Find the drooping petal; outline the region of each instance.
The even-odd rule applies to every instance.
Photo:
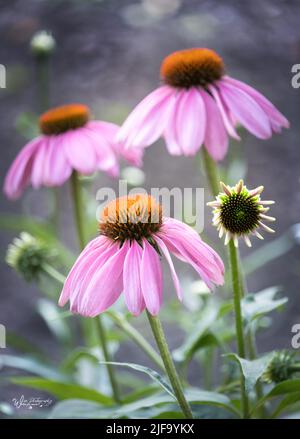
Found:
[[[45,136],[42,143],[40,145],[35,154],[35,155],[32,167],[31,179],[31,183],[34,189],[38,189],[40,187],[44,184],[45,173],[46,159],[49,140],[49,136]]]
[[[140,271],[142,256],[142,250],[139,244],[135,241],[133,241],[126,255],[124,263],[123,278],[124,292],[125,298],[125,302],[130,312],[134,315],[139,315],[143,311],[145,307],[145,303],[142,292],[141,285],[141,280]]]
[[[224,82],[232,85],[242,90],[253,98],[257,103],[264,111],[270,119],[271,125],[273,130],[276,131],[282,127],[289,128],[289,122],[283,114],[264,96],[254,88],[245,83],[235,79],[228,76],[225,76],[223,79]]]
[[[91,279],[86,290],[77,303],[78,311],[81,315],[93,317],[101,313],[110,307],[119,297],[123,288],[122,276],[124,261],[126,255],[128,243],[124,243],[120,249],[117,243],[113,244],[114,250],[114,254],[99,268]]]
[[[237,132],[235,128],[235,125],[232,120],[232,116],[229,113],[229,111],[222,97],[219,92],[219,91],[216,86],[210,85],[209,84],[208,88],[214,98],[221,115],[223,122],[228,133],[231,137],[239,141],[240,137]]]
[[[84,129],[78,128],[78,129],[66,132],[62,138],[62,142],[67,159],[71,166],[80,173],[84,175],[89,175],[96,171],[97,167],[97,160],[96,153],[93,146],[88,138],[84,134]]]
[[[17,199],[21,194],[29,183],[30,181],[33,161],[38,150],[43,143],[43,137],[39,137],[25,145],[26,146],[22,149],[13,162],[6,176],[4,183],[4,192],[8,198],[13,199]]]
[[[72,172],[72,168],[66,158],[61,138],[63,136],[60,135],[56,136],[49,136],[48,141],[47,147],[45,151],[44,163],[43,174],[44,172],[43,183],[47,186],[59,186],[63,184],[70,176]]]
[[[142,166],[142,160],[144,151],[140,148],[126,148],[123,142],[117,142],[116,139],[118,133],[121,128],[117,125],[112,123],[101,121],[91,121],[87,126],[97,133],[99,132],[106,140],[109,146],[114,152],[117,158],[122,157],[131,164],[138,166]]]
[[[209,153],[212,158],[217,161],[222,160],[225,156],[227,152],[228,146],[228,137],[221,114],[214,99],[206,92],[201,90],[201,94],[204,102],[206,110],[206,118],[205,141],[205,146]]]
[[[179,144],[177,133],[177,115],[181,98],[181,96],[185,91],[179,91],[171,98],[171,105],[168,120],[167,118],[165,129],[163,134],[166,144],[168,150],[171,155],[177,156],[183,154],[183,152]]]
[[[272,136],[271,126],[268,117],[262,109],[250,95],[226,82],[222,81],[219,81],[218,85],[222,96],[229,109],[239,122],[249,131],[257,137],[262,139],[266,139]]]
[[[128,148],[133,147],[147,147],[158,139],[163,132],[168,115],[168,111],[167,110],[170,105],[170,98],[175,92],[171,87],[163,86],[151,93],[138,104],[125,121],[116,137],[116,141],[123,142]]]
[[[159,257],[157,253],[151,245],[145,240],[143,240],[143,249],[141,265],[141,282],[142,292],[146,306],[149,312],[153,315],[157,315],[160,309],[162,301],[162,270],[160,261]]]
[[[184,92],[179,99],[177,114],[177,138],[181,149],[186,156],[194,156],[202,145],[206,126],[206,115],[204,103],[201,95],[196,88],[192,88],[189,90]]]
[[[169,251],[162,239],[157,236],[156,235],[155,239],[159,247],[165,256],[170,268],[171,274],[175,288],[179,300],[182,300],[183,296],[182,291],[179,280],[170,255]]]
[[[206,244],[201,240],[199,236],[194,230],[178,221],[170,218],[164,220],[163,226],[161,230],[158,234],[168,248],[175,256],[191,265],[195,269],[210,288],[215,284],[219,285],[223,284],[224,278],[223,280],[224,267],[220,257]]]
[[[96,249],[99,255],[100,254],[109,247],[111,246],[111,242],[107,238],[103,236],[99,236],[91,241],[84,249],[79,256],[75,262],[68,275],[64,283],[63,289],[60,296],[59,301],[59,306],[64,306],[69,299],[72,292],[71,286],[75,276],[77,276],[80,271],[80,267],[82,262],[86,262],[86,257],[89,257]]]
[[[86,127],[83,128],[84,134],[87,138],[91,144],[94,149],[96,156],[97,162],[96,169],[102,170],[115,177],[119,175],[119,167],[116,153],[109,137],[107,137],[109,131],[103,126],[104,122],[93,121],[88,123]]]

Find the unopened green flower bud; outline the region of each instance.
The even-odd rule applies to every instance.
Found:
[[[292,378],[296,374],[300,372],[300,366],[295,357],[295,353],[284,350],[282,351],[276,352],[273,358],[262,376],[262,381],[269,383],[278,383]]]
[[[47,247],[44,243],[26,232],[22,232],[19,237],[14,239],[12,243],[8,247],[6,257],[6,261],[13,269],[24,277],[26,281],[31,281],[37,279],[39,275],[43,270],[43,264],[48,262],[53,256],[53,251]]]

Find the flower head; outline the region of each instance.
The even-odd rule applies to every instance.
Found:
[[[292,378],[295,373],[299,374],[300,370],[300,366],[297,362],[295,353],[286,350],[282,350],[284,351],[279,351],[275,353],[273,357],[266,370],[262,376],[262,380],[267,383],[271,384],[272,383],[278,383]]]
[[[55,50],[56,44],[55,40],[51,33],[44,30],[42,30],[34,34],[30,42],[31,49],[34,55],[39,56],[45,56],[49,55]]]
[[[122,156],[131,163],[137,165],[141,165],[142,151],[127,151],[122,144],[114,140],[119,127],[111,123],[100,121],[90,120],[90,109],[84,104],[68,104],[50,110],[41,115],[39,121],[41,135],[25,145],[12,164],[7,174],[4,185],[4,191],[8,198],[15,199],[19,197],[30,182],[35,189],[41,186],[61,186],[69,177],[74,169],[84,175],[90,175],[99,170],[104,171],[114,177],[118,176],[119,170],[119,160]]]
[[[54,255],[52,251],[43,243],[39,240],[26,232],[22,232],[18,238],[15,238],[8,248],[6,258],[6,262],[28,281],[36,280],[41,272],[42,272],[44,263],[49,261]]]
[[[258,138],[265,139],[270,138],[273,132],[280,132],[283,127],[287,128],[289,124],[286,118],[261,94],[253,88],[226,75],[223,59],[215,51],[205,48],[194,48],[175,52],[167,56],[162,63],[160,74],[163,85],[151,93],[141,102],[137,106],[128,117],[119,131],[117,139],[125,143],[128,148],[144,148],[154,143],[159,137],[163,136],[169,153],[173,155],[194,156],[203,144],[213,159],[221,160],[225,157],[228,146],[228,136],[240,139],[235,127],[239,123]]]
[[[65,283],[59,302],[62,307],[69,299],[71,311],[87,316],[93,317],[109,308],[118,298],[123,290],[127,307],[132,314],[139,315],[146,307],[152,315],[156,315],[159,311],[162,301],[162,269],[160,261],[160,257],[164,256],[169,265],[174,284],[178,297],[182,299],[182,294],[179,281],[170,254],[172,253],[181,260],[190,264],[210,288],[223,283],[224,266],[219,256],[213,249],[203,242],[197,233],[193,229],[177,220],[164,217],[159,203],[149,195],[143,194],[136,194],[132,196],[123,197],[109,203],[104,209],[99,222],[100,235],[88,244],[79,257],[72,268]]]
[[[274,204],[274,201],[267,201],[261,200],[260,195],[264,188],[260,186],[252,190],[248,190],[241,179],[235,186],[230,187],[221,182],[220,185],[223,192],[218,195],[215,201],[207,203],[213,210],[213,225],[217,227],[220,239],[225,233],[225,246],[232,238],[236,247],[238,246],[238,238],[243,237],[246,243],[250,248],[251,242],[248,235],[254,235],[260,239],[264,237],[259,233],[257,229],[261,228],[273,234],[274,230],[263,223],[263,221],[273,222],[276,218],[264,214],[270,209],[266,205]]]

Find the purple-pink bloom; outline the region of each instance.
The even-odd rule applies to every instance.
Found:
[[[90,120],[89,108],[81,104],[69,104],[49,110],[40,117],[40,127],[42,134],[25,145],[13,162],[6,176],[4,184],[4,192],[9,199],[17,199],[28,185],[30,184],[36,189],[42,186],[60,186],[68,179],[74,170],[84,175],[90,175],[99,170],[104,171],[112,177],[117,177],[119,173],[119,159],[122,157],[137,166],[141,165],[142,157],[142,151],[125,149],[123,144],[115,141],[116,134],[119,128],[116,124],[100,121]]]
[[[160,205],[150,196],[143,194],[137,194],[133,196],[122,197],[110,203],[104,210],[99,225],[100,235],[89,243],[80,255],[73,266],[65,282],[58,304],[63,307],[69,300],[71,311],[89,317],[93,317],[105,311],[116,301],[123,291],[127,308],[134,315],[138,315],[146,308],[153,315],[157,315],[161,307],[163,296],[162,268],[160,258],[164,257],[169,265],[174,285],[178,298],[182,301],[182,293],[179,280],[172,261],[171,254],[192,266],[211,290],[214,286],[223,284],[224,265],[221,259],[213,249],[201,240],[198,234],[190,227],[175,219],[163,217]]]
[[[194,156],[203,144],[213,160],[221,160],[225,157],[228,147],[228,136],[241,140],[235,128],[238,123],[258,138],[263,139],[271,138],[273,132],[279,133],[283,127],[288,129],[289,121],[276,109],[274,105],[255,89],[244,83],[224,74],[224,65],[221,57],[211,50],[202,48],[196,48],[175,52],[166,57],[161,66],[161,77],[164,84],[152,92],[138,104],[125,121],[117,136],[118,140],[124,142],[127,148],[144,148],[149,146],[162,136],[170,154],[177,155]]]

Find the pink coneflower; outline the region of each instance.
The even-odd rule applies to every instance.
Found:
[[[265,139],[271,137],[272,131],[280,132],[282,127],[288,128],[289,124],[286,118],[266,98],[253,88],[224,74],[224,66],[222,58],[212,50],[203,48],[195,48],[175,52],[166,57],[161,66],[161,78],[164,84],[150,94],[133,110],[124,123],[117,137],[129,148],[140,147],[147,147],[156,141],[160,136],[164,137],[169,154],[176,155],[194,156],[203,144],[213,159],[222,160],[226,154],[228,146],[228,135],[239,140],[239,136],[236,131],[236,126],[238,122],[258,138]]]
[[[150,196],[143,194],[139,194],[132,196],[125,196],[113,201],[106,206],[102,214],[99,225],[100,235],[88,244],[75,263],[68,276],[58,303],[62,306],[69,300],[71,311],[86,316],[93,317],[107,310],[118,298],[123,290],[127,307],[132,314],[138,315],[146,308],[153,315],[157,315],[162,304],[162,269],[159,255],[163,255],[169,264],[178,299],[182,300],[182,294],[178,278],[171,259],[170,252],[181,260],[190,264],[210,288],[223,283],[223,277],[224,267],[221,259],[213,249],[203,242],[197,233],[193,229],[177,220],[163,217],[161,206]]]
[[[19,197],[30,182],[35,189],[41,186],[61,186],[69,177],[74,169],[84,175],[89,175],[98,170],[102,170],[115,177],[119,171],[118,158],[123,157],[135,165],[139,165],[141,161],[141,151],[127,151],[121,143],[117,143],[114,139],[119,128],[116,124],[99,121],[90,120],[90,111],[87,106],[80,104],[69,104],[49,110],[40,116],[39,123],[42,134],[25,145],[12,164],[5,179],[4,191],[8,198],[15,199]]]

